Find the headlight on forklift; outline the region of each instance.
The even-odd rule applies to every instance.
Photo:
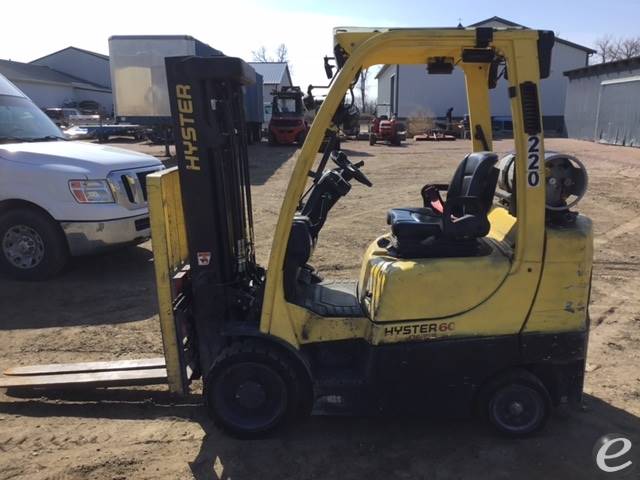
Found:
[[[106,180],[69,180],[69,186],[70,190],[76,201],[80,203],[114,203],[115,201],[111,189]]]

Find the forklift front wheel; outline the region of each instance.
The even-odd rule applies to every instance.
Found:
[[[254,438],[263,436],[281,426],[293,417],[298,403],[295,372],[278,352],[265,345],[249,341],[235,343],[228,347],[218,356],[205,382],[204,395],[208,411],[216,424],[228,433],[241,438]]]
[[[514,437],[522,437],[532,434],[543,427],[549,415],[551,407],[551,401],[549,393],[543,384],[536,376],[525,370],[517,370],[501,377],[490,383],[485,390],[481,404],[483,412],[493,426],[501,433]]]

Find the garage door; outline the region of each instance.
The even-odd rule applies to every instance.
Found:
[[[640,146],[640,75],[621,79],[608,80],[601,82],[601,86],[596,123],[595,139],[604,143],[629,146]]]

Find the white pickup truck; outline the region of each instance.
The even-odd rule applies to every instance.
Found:
[[[161,161],[152,156],[123,149],[87,143],[66,141],[57,126],[27,97],[0,74],[0,270],[15,278],[26,280],[39,280],[48,278],[58,273],[67,265],[69,257],[89,254],[113,247],[140,243],[151,237],[146,195],[146,174],[163,168]]]

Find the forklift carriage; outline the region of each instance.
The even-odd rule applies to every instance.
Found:
[[[537,85],[548,75],[554,37],[551,32],[519,29],[387,29],[339,28],[334,31],[334,51],[339,70],[317,114],[298,157],[279,213],[267,270],[255,261],[249,168],[241,87],[254,81],[254,71],[241,60],[227,57],[175,57],[166,60],[178,166],[147,177],[160,317],[169,388],[184,394],[192,380],[202,376],[206,406],[217,424],[231,434],[246,437],[264,435],[282,424],[313,412],[354,414],[446,412],[465,415],[477,413],[506,435],[523,436],[542,428],[553,405],[581,401],[588,332],[588,308],[593,250],[591,220],[568,209],[585,194],[587,175],[578,160],[561,154],[545,154]],[[359,279],[347,282],[325,281],[309,262],[331,207],[357,183],[372,187],[360,163],[352,163],[344,152],[327,148],[314,171],[315,156],[338,106],[362,68],[386,64],[429,64],[429,74],[450,73],[456,64],[465,72],[473,150],[461,162],[448,185],[427,184],[416,196],[415,207],[393,208],[388,213],[389,233],[371,241],[363,257]],[[506,68],[513,119],[515,152],[501,160],[493,153],[489,90],[496,82],[498,68]]]

